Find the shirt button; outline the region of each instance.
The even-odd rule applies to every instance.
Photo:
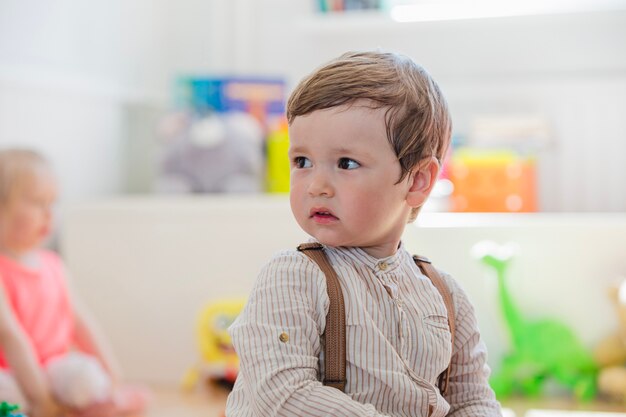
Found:
[[[289,335],[286,333],[284,332],[280,334],[279,339],[281,342],[286,343],[289,341]]]
[[[378,266],[381,271],[385,271],[388,267],[388,264],[384,261],[380,261],[382,262],[379,262]]]

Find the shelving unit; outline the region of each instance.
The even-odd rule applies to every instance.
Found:
[[[323,33],[344,34],[365,31],[391,31],[400,29],[398,22],[393,21],[387,12],[376,10],[360,10],[355,11],[324,13],[316,13],[307,17],[300,18],[295,26],[301,31],[305,33]]]

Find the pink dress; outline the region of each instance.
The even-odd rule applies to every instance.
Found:
[[[74,320],[66,284],[63,264],[61,260],[55,253],[40,249],[37,253],[39,260],[39,266],[35,269],[27,267],[5,256],[0,255],[0,281],[3,285],[6,296],[17,320],[25,331],[41,365],[46,365],[49,360],[55,357],[69,352],[73,342]],[[7,369],[8,365],[2,352],[0,350],[0,369]]]

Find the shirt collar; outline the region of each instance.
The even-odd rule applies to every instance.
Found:
[[[377,258],[368,254],[366,251],[359,247],[333,247],[324,245],[330,255],[340,257],[353,263],[364,265],[370,269],[375,273],[387,273],[396,269],[406,258],[406,256],[410,256],[406,250],[403,243],[401,242],[396,253],[390,256],[382,258]]]

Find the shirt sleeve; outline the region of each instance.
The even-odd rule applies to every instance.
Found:
[[[232,393],[227,405],[227,415],[240,415],[237,410],[243,407],[248,408],[254,416],[262,417],[285,416],[380,416],[373,405],[356,402],[347,395],[334,388],[324,386],[318,379],[319,373],[320,336],[324,329],[329,303],[324,275],[318,267],[303,254],[295,252],[288,252],[275,257],[260,273],[244,310],[229,330],[240,359],[240,371],[237,383],[242,385]]]
[[[450,377],[448,391],[445,397],[451,407],[447,416],[460,417],[470,416],[474,417],[479,416],[483,417],[502,416],[500,405],[495,399],[495,395],[488,382],[490,370],[487,364],[487,349],[481,338],[473,306],[470,302],[466,294],[458,284],[451,277],[446,276],[449,287],[453,289],[453,293],[456,315],[455,337],[450,367]]]

